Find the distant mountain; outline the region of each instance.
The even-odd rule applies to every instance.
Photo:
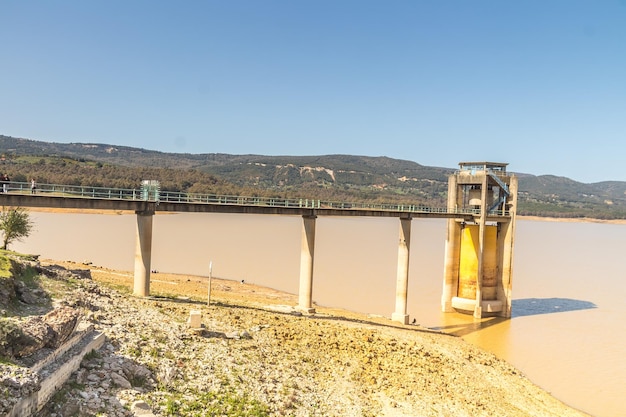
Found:
[[[104,182],[108,178],[116,184],[102,184],[117,187],[122,180],[118,174],[124,171],[124,178],[130,177],[136,179],[128,170],[137,170],[136,175],[156,175],[168,177],[165,186],[183,191],[198,192],[216,188],[220,191],[255,193],[354,201],[366,200],[420,203],[445,207],[448,177],[457,168],[429,167],[410,161],[389,158],[347,155],[291,156],[167,153],[137,148],[105,144],[83,143],[52,143],[0,135],[0,149],[3,164],[24,163],[28,156],[34,170],[36,163],[46,168],[39,176],[50,172],[50,166],[59,166],[58,160],[69,158],[82,163],[96,163],[98,169],[87,171],[97,177],[99,169],[107,169],[107,176],[98,180]],[[519,179],[519,203],[518,214],[560,217],[587,217],[601,219],[615,219],[626,218],[626,182],[610,181],[588,184],[557,176],[516,173]],[[159,171],[145,171],[158,167]],[[70,170],[76,172],[77,165]]]

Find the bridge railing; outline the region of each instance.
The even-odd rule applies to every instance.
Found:
[[[158,200],[151,200],[142,189],[130,189],[73,185],[45,184],[38,184],[34,195],[42,195],[81,198],[92,198],[118,200],[135,200],[176,203],[237,205],[248,206],[324,209],[386,211],[416,213],[464,214],[479,215],[480,209],[460,209],[450,210],[445,207],[428,207],[421,204],[404,204],[341,202],[325,201],[317,199],[293,198],[283,198],[209,194],[163,191],[158,192]],[[9,182],[7,191],[14,193],[30,194],[32,191],[30,182]],[[507,216],[508,212],[500,210],[493,210],[489,214],[493,216]]]
[[[74,185],[44,184],[37,183],[36,188],[34,191],[36,195],[53,195],[67,197],[90,198],[136,200],[140,200],[142,195],[140,189],[126,189],[105,187]],[[32,192],[31,186],[31,182],[8,182],[8,191],[26,194]]]
[[[429,207],[421,205],[347,202],[335,202],[316,199],[290,198],[278,198],[254,196],[223,195],[171,192],[162,192],[160,194],[160,201],[188,203],[196,203],[219,204],[253,206],[300,208],[328,209],[376,210],[379,211],[410,212],[415,213],[451,213],[447,208],[437,207]],[[453,212],[455,214],[480,214],[480,211],[476,209],[460,209]]]

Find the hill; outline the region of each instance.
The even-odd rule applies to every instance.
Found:
[[[13,173],[12,180],[27,181],[32,175],[40,182],[107,186],[125,188],[137,188],[140,179],[159,179],[164,190],[192,192],[208,192],[224,194],[296,197],[342,201],[367,201],[421,204],[437,207],[446,207],[447,178],[456,168],[431,167],[410,161],[389,158],[349,155],[285,156],[166,153],[139,148],[93,143],[51,143],[0,135],[1,169]],[[523,215],[572,218],[621,219],[626,218],[626,182],[610,181],[588,184],[557,176],[516,173],[519,179],[518,214]]]

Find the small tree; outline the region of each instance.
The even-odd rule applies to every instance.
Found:
[[[2,249],[6,250],[9,244],[17,240],[18,241],[24,237],[28,237],[33,228],[33,224],[27,211],[27,210],[21,207],[13,208],[8,208],[4,207],[0,213],[0,230],[4,233]]]

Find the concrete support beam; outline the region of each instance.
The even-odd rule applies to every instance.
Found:
[[[400,223],[397,274],[396,290],[395,311],[392,315],[392,320],[404,324],[409,324],[409,316],[407,312],[408,280],[409,276],[410,235],[411,235],[411,218],[401,218]]]
[[[444,274],[442,298],[441,301],[443,312],[454,312],[452,305],[452,298],[457,296],[459,275],[460,243],[460,239],[461,225],[453,219],[447,219],[447,236],[445,244]],[[449,176],[448,191],[448,202],[447,207],[449,211],[456,211],[458,207],[458,183],[455,175]]]
[[[150,294],[151,248],[152,250],[152,228],[154,212],[137,212],[136,244],[135,259],[134,282],[134,289],[133,294],[137,296],[144,297]]]
[[[510,181],[509,187],[511,198],[510,203],[511,220],[506,223],[502,223],[498,239],[498,249],[502,255],[499,258],[499,269],[501,272],[500,282],[498,286],[498,299],[503,300],[503,307],[500,313],[500,317],[510,318],[512,309],[512,282],[513,256],[515,229],[515,221],[517,198],[518,184],[517,177],[513,176]]]
[[[315,310],[312,306],[312,295],[313,279],[314,257],[315,235],[316,216],[303,216],[302,238],[301,245],[300,281],[299,290],[299,298],[298,309],[308,313],[314,313]]]
[[[481,192],[481,209],[479,221],[479,237],[478,260],[478,267],[476,285],[476,302],[473,316],[477,319],[482,318],[482,292],[484,269],[483,261],[484,257],[485,241],[486,218],[487,214],[488,176],[484,175],[482,179]]]
[[[455,310],[452,305],[452,299],[457,296],[458,292],[459,274],[460,245],[461,233],[461,224],[453,219],[449,219],[447,227],[447,236],[445,244],[444,275],[443,290],[441,302],[443,312],[454,312]]]

